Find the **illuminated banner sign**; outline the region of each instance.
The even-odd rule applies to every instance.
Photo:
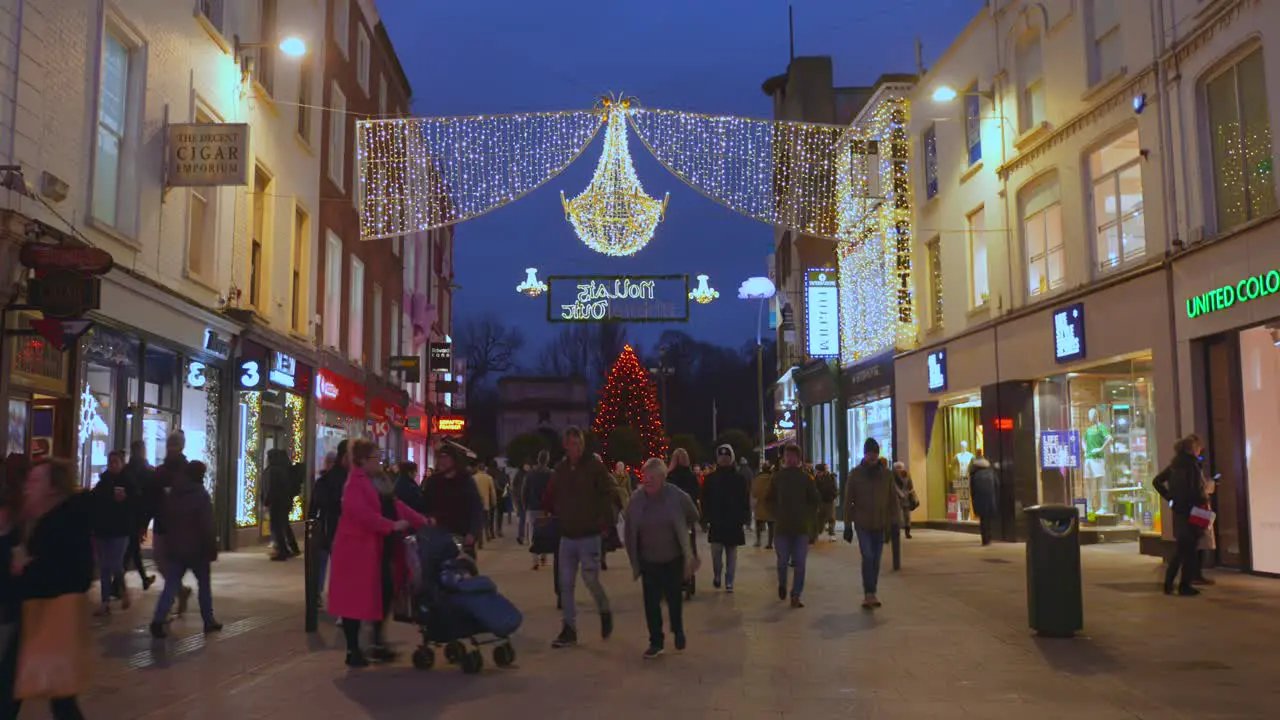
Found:
[[[1059,364],[1084,359],[1086,355],[1084,314],[1083,303],[1077,303],[1070,306],[1054,311],[1053,316],[1055,359]]]
[[[320,408],[353,418],[364,418],[367,413],[367,400],[363,386],[343,376],[328,370],[316,370],[314,396]]]
[[[930,393],[945,392],[948,386],[946,349],[940,349],[927,354],[927,368],[928,372],[927,383],[927,388]]]
[[[689,319],[688,275],[663,275],[659,276],[551,276],[547,278],[548,320],[554,322],[599,322],[611,320],[629,322],[683,322]]]
[[[467,425],[466,417],[461,416],[441,416],[433,419],[434,431],[437,434],[462,436],[465,433]]]
[[[1187,299],[1186,304],[1187,318],[1192,319],[1202,315],[1227,309],[1235,305],[1268,296],[1280,292],[1280,269],[1249,277],[1234,284],[1229,284]]]
[[[808,269],[805,274],[805,309],[806,313],[807,353],[810,358],[839,358],[839,303],[837,281],[837,272],[833,269]]]

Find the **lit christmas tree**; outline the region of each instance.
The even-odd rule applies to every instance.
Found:
[[[611,369],[601,391],[592,428],[603,448],[601,454],[610,468],[614,463],[609,454],[609,439],[614,430],[621,426],[634,427],[639,434],[646,449],[646,457],[666,458],[668,444],[662,424],[659,405],[653,385],[632,348],[627,344]]]

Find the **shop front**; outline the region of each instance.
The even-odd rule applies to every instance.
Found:
[[[368,436],[369,403],[364,385],[330,369],[316,370],[315,389],[316,413],[315,456],[316,467],[321,467],[327,454],[336,451],[340,441]]]
[[[973,503],[971,479],[974,458],[984,456],[995,466],[999,480],[998,517],[993,520],[997,538],[1012,541],[1026,538],[1022,508],[1044,503],[1075,505],[1081,518],[1082,542],[1137,542],[1141,536],[1158,537],[1162,530],[1161,506],[1150,483],[1168,452],[1157,445],[1157,438],[1169,446],[1178,432],[1172,404],[1157,414],[1157,389],[1174,385],[1172,353],[1154,351],[1171,346],[1163,274],[1157,270],[1039,309],[897,359],[897,415],[916,485],[926,487],[920,519],[948,529],[973,530],[979,518]]]
[[[307,464],[308,397],[312,381],[312,368],[291,354],[271,349],[261,342],[247,339],[240,343],[236,368],[236,429],[241,451],[237,459],[234,499],[237,546],[256,544],[269,534],[268,518],[260,491],[264,471],[272,457],[287,458],[289,465]],[[298,497],[290,521],[302,521],[302,498]],[[276,450],[283,451],[283,456],[274,455]]]
[[[773,400],[775,423],[772,429],[772,442],[767,445],[766,450],[773,452],[772,459],[776,461],[781,458],[780,448],[784,445],[794,443],[798,444],[801,421],[801,410],[798,397],[798,389],[794,376],[796,367],[786,369],[773,386]]]
[[[375,396],[371,398],[369,403],[368,434],[379,445],[383,462],[397,462],[406,458],[403,428],[406,420],[406,410],[397,401]]]
[[[7,423],[8,427],[7,454],[73,457],[77,448],[75,435],[79,427],[74,415],[78,394],[75,377],[78,353],[72,350],[63,353],[39,335],[15,335],[5,338],[5,357],[8,367]],[[21,331],[30,330],[31,315],[14,313],[7,320]]]
[[[407,408],[403,430],[405,459],[418,465],[420,472],[424,477],[428,471],[434,464],[434,455],[431,451],[429,443],[430,439],[428,432],[430,422],[427,410],[421,405],[414,403]]]
[[[1174,279],[1183,425],[1205,439],[1205,472],[1219,478],[1213,502],[1216,514],[1215,533],[1218,564],[1260,574],[1280,575],[1280,484],[1280,247],[1276,242],[1277,223],[1273,221],[1184,254],[1175,263]]]
[[[840,442],[844,417],[838,402],[838,385],[836,376],[831,367],[825,360],[812,360],[794,372],[799,402],[803,409],[804,424],[802,449],[805,461],[814,465],[824,464],[829,468],[842,468]]]
[[[864,360],[845,369],[842,376],[847,407],[847,430],[849,457],[845,472],[839,473],[842,477],[860,461],[863,445],[867,439],[874,438],[880,444],[882,456],[891,462],[897,459],[894,453],[893,386],[894,352],[889,351]]]

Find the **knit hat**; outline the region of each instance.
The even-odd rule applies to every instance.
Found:
[[[735,454],[731,445],[727,444],[723,444],[718,447],[716,452],[717,456],[725,456],[729,457],[731,461],[735,459]]]

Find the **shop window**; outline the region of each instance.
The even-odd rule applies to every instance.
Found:
[[[331,231],[327,231],[326,239],[324,312],[322,317],[323,341],[326,347],[336,350],[340,347],[343,250],[341,239]]]
[[[989,299],[990,288],[989,279],[987,237],[985,226],[985,208],[980,208],[966,217],[966,229],[968,242],[969,272],[971,284],[971,307],[978,308],[986,305]]]
[[[1062,223],[1062,211],[1056,174],[1051,174],[1019,193],[1023,220],[1022,226],[1025,245],[1029,296],[1034,297],[1059,289],[1065,283],[1065,241]]]
[[[1093,208],[1093,219],[1095,227],[1095,246],[1099,272],[1107,272],[1143,259],[1146,250],[1144,208],[1140,146],[1137,128],[1089,154],[1089,169],[1092,180]]]
[[[924,158],[924,178],[926,199],[931,199],[939,193],[938,154],[936,132],[936,126],[931,125],[925,130],[923,138]]]
[[[93,487],[107,464],[107,454],[112,450],[128,448],[131,443],[130,424],[137,400],[139,357],[139,345],[136,340],[104,328],[98,328],[82,344],[81,385],[78,398],[77,433],[78,462],[83,487]],[[149,453],[148,459],[154,462],[163,456]]]
[[[142,409],[142,439],[146,445],[148,456],[162,460],[165,456],[167,439],[172,434],[181,430],[178,414],[178,395],[184,373],[180,372],[179,358],[172,352],[156,346],[147,346],[143,362]]]
[[[213,495],[218,475],[218,428],[220,408],[220,387],[221,377],[218,369],[201,362],[189,361],[183,374],[180,425],[186,441],[185,453],[188,459],[205,463],[208,469],[205,482],[206,488]]]
[[[1083,530],[1104,532],[1118,528],[1158,533],[1162,508],[1149,484],[1158,468],[1156,463],[1154,367],[1150,355],[1137,359],[1115,362],[1042,380],[1036,386],[1036,404],[1040,502],[1073,505],[1079,509]]]
[[[875,438],[881,445],[881,456],[891,462],[895,459],[892,441],[893,437],[893,410],[891,398],[885,397],[855,405],[847,410],[848,430],[849,466],[847,471],[860,462],[862,445],[869,438]]]
[[[1280,406],[1280,326],[1273,322],[1270,326],[1254,328],[1241,332],[1239,336],[1241,390],[1243,395],[1244,453],[1248,479],[1247,504],[1250,538],[1251,570],[1264,573],[1280,573],[1280,525],[1275,521],[1280,510],[1280,484],[1276,480],[1276,468],[1280,466],[1280,416],[1276,409]],[[1218,500],[1220,507],[1226,497],[1220,496]],[[1224,519],[1220,516],[1218,520],[1220,528]],[[1237,478],[1228,478],[1227,483],[1233,482]]]
[[[1018,125],[1020,132],[1027,132],[1036,128],[1045,122],[1046,115],[1045,102],[1045,89],[1042,53],[1042,39],[1038,33],[1030,32],[1018,43],[1015,62],[1018,80]]]
[[[981,418],[981,397],[976,393],[950,399],[926,410],[926,426],[931,428],[926,458],[929,499],[929,519],[957,522],[978,522],[972,508],[969,479],[973,460],[985,450],[983,428]],[[940,477],[943,482],[933,482]]]
[[[1091,87],[1110,79],[1123,72],[1123,48],[1120,19],[1120,3],[1115,0],[1092,0],[1088,4],[1088,16],[1090,36],[1089,80]]]
[[[1272,153],[1271,130],[1262,51],[1259,47],[1206,82],[1203,98],[1206,106],[1208,139],[1212,162],[1217,231],[1221,233],[1253,220],[1276,212],[1275,159]]]

